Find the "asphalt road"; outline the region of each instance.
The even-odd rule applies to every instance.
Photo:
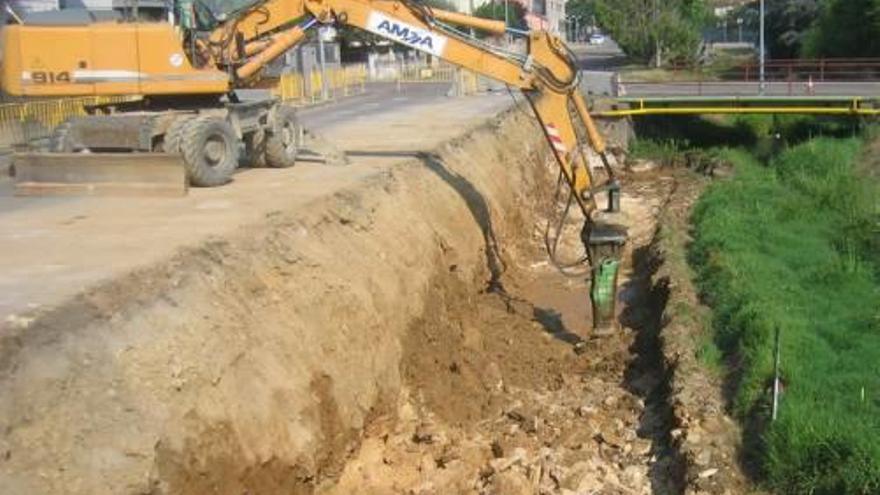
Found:
[[[608,38],[605,43],[598,45],[580,44],[572,45],[573,52],[578,56],[578,65],[581,70],[594,71],[614,71],[622,65],[626,63],[627,57],[619,47],[612,39]]]
[[[451,87],[451,83],[417,83],[403,84],[398,88],[397,83],[373,83],[368,85],[364,93],[341,98],[326,103],[300,109],[298,115],[301,122],[308,130],[321,131],[357,116],[378,116],[385,113],[401,111],[425,102],[444,98]],[[241,98],[247,100],[266,98],[270,95],[267,90],[246,90],[237,92]]]

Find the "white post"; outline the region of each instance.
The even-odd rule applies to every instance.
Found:
[[[772,421],[776,421],[778,416],[779,399],[781,390],[780,375],[780,330],[777,326],[775,330],[774,369],[774,374],[772,398],[772,402],[771,417]]]

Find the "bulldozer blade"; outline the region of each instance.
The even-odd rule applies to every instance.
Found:
[[[22,153],[13,155],[13,165],[15,173],[15,196],[184,196],[187,192],[187,181],[184,167],[180,155],[161,153]]]

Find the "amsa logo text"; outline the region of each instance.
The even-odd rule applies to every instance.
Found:
[[[447,38],[399,21],[378,12],[372,12],[368,20],[367,29],[375,33],[411,47],[439,57],[443,54]]]

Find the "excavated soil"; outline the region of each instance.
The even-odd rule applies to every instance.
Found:
[[[680,493],[684,488],[684,467],[671,445],[672,411],[666,400],[667,372],[655,341],[645,337],[659,322],[660,308],[652,305],[650,278],[639,274],[640,255],[652,241],[658,215],[673,189],[670,179],[628,176],[625,183],[637,192],[623,197],[624,214],[614,219],[628,226],[633,246],[626,253],[621,288],[621,329],[608,335],[592,336],[585,277],[568,278],[546,263],[541,228],[526,224],[522,229],[533,233],[513,256],[504,257],[504,275],[478,293],[457,280],[455,265],[434,280],[434,291],[423,316],[411,325],[405,340],[403,371],[405,385],[394,416],[381,417],[369,426],[362,444],[339,478],[320,487],[320,493],[491,493],[504,494],[561,493]],[[572,244],[578,236],[574,221],[568,227]]]
[[[628,225],[631,241],[624,255],[617,331],[592,335],[585,276],[565,277],[548,263],[543,248],[544,223],[557,217],[563,205],[553,203],[555,173],[533,120],[514,110],[456,140],[298,211],[269,211],[261,223],[180,253],[165,262],[95,288],[63,305],[2,328],[0,344],[0,479],[5,493],[138,494],[276,493],[371,494],[411,493],[574,494],[681,493],[691,484],[691,458],[681,454],[675,431],[682,419],[670,397],[674,370],[660,340],[666,297],[658,297],[654,243],[658,219],[674,203],[678,179],[653,171],[624,174],[623,213],[612,220]],[[578,219],[571,219],[560,252],[569,259],[579,250]]]

